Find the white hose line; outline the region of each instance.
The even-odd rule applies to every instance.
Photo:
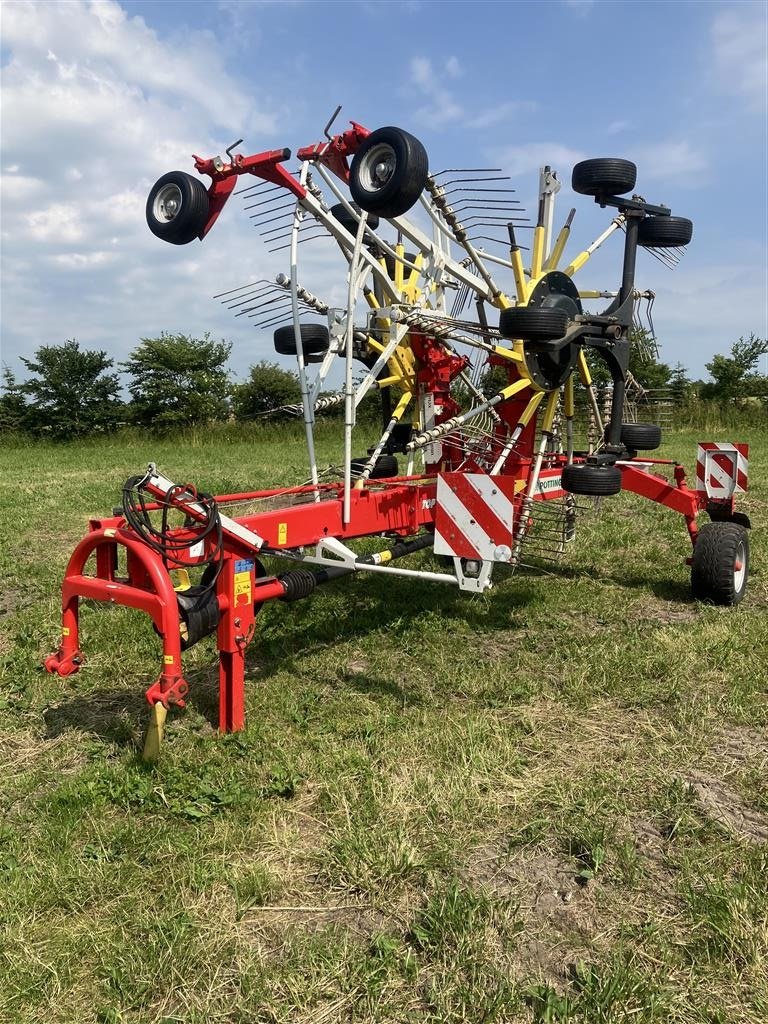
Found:
[[[351,482],[352,432],[355,421],[355,413],[353,379],[353,354],[354,312],[359,284],[358,277],[358,270],[367,220],[367,213],[363,212],[360,217],[348,274],[347,312],[345,343],[345,410],[343,524],[347,525],[350,521],[351,513]]]
[[[305,365],[301,332],[298,287],[298,271],[297,267],[299,230],[302,222],[302,208],[297,202],[292,225],[290,249],[290,292],[297,360],[302,402],[311,481],[316,486],[318,482],[318,475],[313,433],[314,419],[314,403],[309,391]],[[305,160],[301,166],[299,182],[304,185],[310,164]],[[315,500],[320,501],[320,492],[315,491]]]

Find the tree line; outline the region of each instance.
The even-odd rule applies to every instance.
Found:
[[[191,426],[230,419],[250,421],[282,406],[301,402],[298,374],[265,360],[251,366],[245,382],[233,381],[227,365],[232,346],[230,342],[163,332],[159,337],[142,339],[126,360],[117,364],[104,351],[83,349],[76,340],[39,347],[32,359],[22,359],[29,377],[19,382],[7,367],[3,372],[3,392],[0,396],[0,432],[58,439],[76,438],[129,425],[162,429]],[[677,406],[697,402],[719,403],[729,407],[752,403],[768,409],[768,376],[759,372],[759,359],[768,352],[768,341],[751,334],[748,339],[740,338],[731,346],[730,355],[717,354],[706,365],[710,381],[692,381],[681,362],[673,368],[648,355],[648,345],[635,344],[630,369],[637,381],[648,390],[668,389]],[[597,360],[592,367],[597,384],[609,382],[604,364]],[[121,372],[127,376],[128,401],[122,397]]]
[[[75,438],[112,430],[121,425],[162,428],[191,426],[230,419],[250,420],[274,408],[302,401],[298,375],[266,360],[253,365],[245,382],[234,382],[227,366],[232,346],[230,342],[163,332],[159,337],[142,339],[126,360],[117,364],[104,351],[83,349],[76,340],[38,348],[33,358],[21,360],[29,374],[26,380],[19,382],[6,366],[3,371],[3,393],[0,397],[0,431],[61,439]],[[128,400],[122,397],[121,372],[127,377]]]

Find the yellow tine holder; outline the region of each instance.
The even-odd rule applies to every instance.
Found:
[[[558,236],[548,259],[545,264],[544,269],[548,271],[556,269],[561,258],[569,237],[571,224],[576,212],[575,208],[572,208],[565,223]]]
[[[160,702],[156,702],[152,707],[142,755],[144,760],[150,762],[156,761],[159,757],[164,737],[167,708]]]

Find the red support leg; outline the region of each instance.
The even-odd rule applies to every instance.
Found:
[[[254,631],[255,623],[254,605],[255,575],[255,565],[252,559],[238,559],[228,554],[224,560],[218,581],[217,592],[222,613],[218,628],[219,669],[219,732],[233,732],[242,730],[245,725],[245,651]]]

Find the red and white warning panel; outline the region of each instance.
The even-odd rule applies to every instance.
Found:
[[[436,496],[434,550],[436,554],[486,561],[510,561],[513,545],[513,521],[515,481],[512,477],[491,476],[484,474],[446,473],[438,476]]]
[[[734,493],[746,492],[748,479],[748,456],[749,448],[747,444],[738,444],[711,442],[700,442],[697,450],[696,489],[707,494],[708,498],[715,500],[729,499]]]

